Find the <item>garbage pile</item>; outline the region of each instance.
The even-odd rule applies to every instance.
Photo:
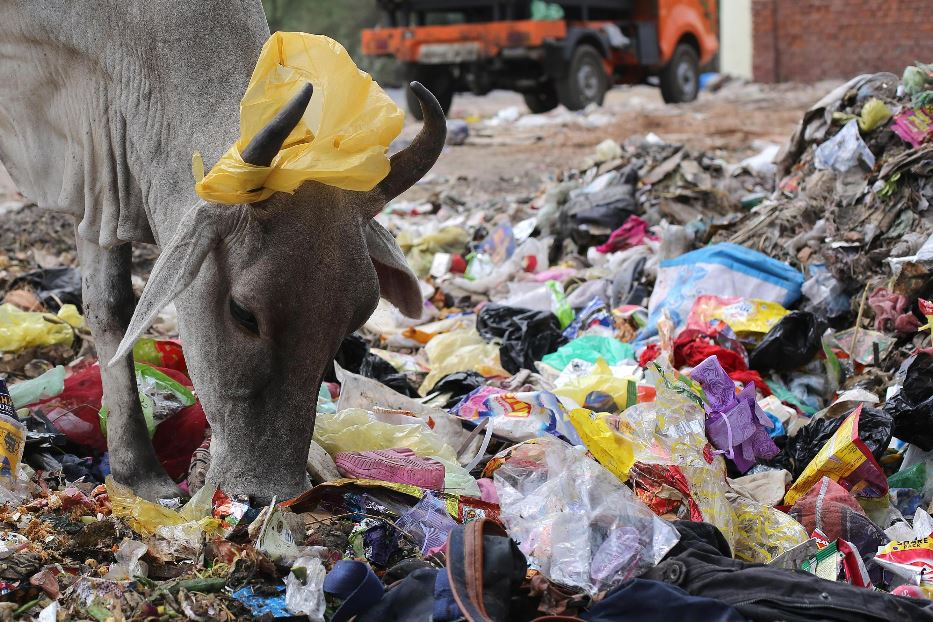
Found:
[[[763,145],[741,162],[665,142],[655,135],[599,144],[590,160],[543,188],[535,199],[477,210],[441,193],[426,203],[391,203],[378,219],[393,232],[422,284],[425,305],[420,319],[408,320],[384,300],[361,330],[345,339],[321,387],[307,469],[315,485],[297,498],[258,505],[205,484],[211,434],[188,375],[181,342],[165,336],[143,337],[134,348],[141,403],[159,460],[191,496],[172,505],[147,502],[109,477],[100,370],[80,315],[73,268],[12,279],[0,309],[0,346],[7,383],[0,382],[0,597],[0,619],[385,620],[628,620],[933,620],[933,302],[933,228],[929,218],[933,73],[920,64],[904,73],[861,76],[836,89],[808,111],[787,146]],[[171,333],[171,308],[159,324]]]

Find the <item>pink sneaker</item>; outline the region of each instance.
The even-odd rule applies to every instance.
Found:
[[[411,449],[405,448],[390,449],[360,452],[341,452],[334,455],[337,470],[345,477],[360,479],[370,479],[412,485],[431,490],[443,491],[445,471],[443,464],[430,458],[417,456]]]

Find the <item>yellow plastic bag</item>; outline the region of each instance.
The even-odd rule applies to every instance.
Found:
[[[0,308],[0,352],[16,352],[27,348],[60,345],[71,346],[74,338],[74,329],[83,327],[84,321],[74,305],[63,305],[57,315],[35,312],[26,312],[10,304],[2,304]]]
[[[728,492],[725,497],[730,501],[735,517],[735,538],[734,553],[736,558],[753,563],[767,564],[775,557],[807,540],[808,534],[801,524],[785,513],[732,492]]]
[[[696,299],[688,317],[688,327],[692,328],[705,329],[711,320],[719,320],[725,322],[738,335],[749,335],[759,337],[769,332],[789,311],[779,304],[765,300],[736,297],[721,297],[713,295],[702,295]]]
[[[207,533],[220,533],[220,522],[211,516],[211,502],[214,490],[207,485],[197,492],[183,507],[176,511],[148,501],[136,496],[132,489],[117,482],[109,474],[105,479],[108,496],[111,503],[113,516],[125,519],[130,528],[143,537],[151,537],[162,527],[169,527],[194,523],[198,524],[200,531]]]
[[[332,455],[339,452],[402,448],[410,449],[420,456],[431,457],[437,456],[449,461],[456,461],[456,452],[420,420],[414,418],[412,424],[393,424],[377,420],[364,409],[347,409],[334,414],[318,413],[315,423],[314,440]]]
[[[419,389],[419,394],[425,396],[441,378],[451,373],[472,370],[486,377],[498,376],[507,377],[511,375],[501,366],[498,345],[486,343],[475,330],[460,330],[438,335],[431,339],[424,348],[431,370]]]
[[[587,395],[594,391],[599,391],[609,394],[621,411],[638,402],[637,384],[634,379],[616,377],[607,363],[603,358],[599,358],[592,369],[586,374],[578,377],[574,377],[552,391],[556,395],[567,398],[573,401],[577,407],[583,407]]]
[[[390,165],[385,151],[403,128],[404,114],[369,75],[358,69],[344,48],[328,37],[303,33],[275,32],[265,44],[240,106],[240,137],[206,176],[196,183],[196,192],[201,198],[213,202],[231,204],[249,203],[266,199],[275,192],[293,192],[305,181],[312,180],[353,191],[368,191],[388,175]],[[306,82],[311,82],[315,90],[303,119],[291,133],[269,167],[260,167],[244,163],[240,154],[250,141],[297,93]]]
[[[628,473],[635,460],[632,442],[622,434],[611,428],[605,420],[609,413],[595,413],[587,409],[579,408],[570,411],[568,415],[571,422],[584,444],[597,460],[601,464],[623,482],[628,479]]]

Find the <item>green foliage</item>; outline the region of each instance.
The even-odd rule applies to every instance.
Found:
[[[378,25],[381,17],[376,0],[262,0],[271,31],[298,31],[326,35],[340,42],[349,52],[360,68],[368,72],[383,85],[401,85],[401,76],[396,62],[391,59],[366,57],[360,53],[361,30]]]

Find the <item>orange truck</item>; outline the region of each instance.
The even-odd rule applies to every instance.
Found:
[[[552,3],[541,0],[378,0],[384,24],[362,31],[362,52],[368,56],[393,57],[403,64],[409,79],[422,81],[437,97],[446,113],[456,92],[486,93],[497,88],[521,92],[531,112],[546,112],[561,104],[571,110],[580,110],[592,103],[601,104],[608,89],[615,84],[658,83],[665,102],[693,101],[698,93],[700,67],[711,61],[718,49],[717,0],[560,0]],[[418,118],[421,108],[411,101],[408,108]]]

